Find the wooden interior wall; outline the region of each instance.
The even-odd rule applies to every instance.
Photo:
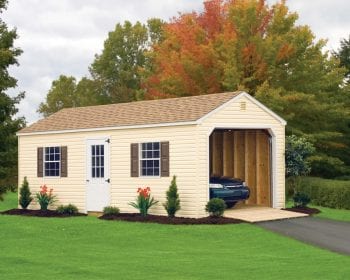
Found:
[[[211,176],[225,176],[237,178],[244,180],[251,190],[250,198],[246,202],[246,204],[255,205],[271,206],[270,158],[271,156],[269,135],[264,130],[215,130],[210,137],[210,172]]]

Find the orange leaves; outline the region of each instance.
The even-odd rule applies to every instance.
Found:
[[[270,68],[275,67],[276,63],[282,62],[292,56],[295,52],[292,42],[288,42],[285,29],[283,34],[276,34],[269,29],[275,21],[275,6],[269,7],[265,0],[212,0],[204,2],[204,9],[202,13],[191,13],[181,14],[165,25],[165,33],[164,40],[153,46],[153,69],[143,84],[146,93],[145,97],[149,99],[166,97],[194,95],[230,90],[236,90],[240,85],[252,94],[256,92],[257,87],[267,80],[274,79],[268,76],[273,72]],[[280,6],[286,5],[281,2]]]
[[[276,58],[277,62],[280,62],[289,58],[294,52],[294,48],[291,44],[285,43],[284,43],[279,50]]]

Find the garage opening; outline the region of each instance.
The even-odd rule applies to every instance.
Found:
[[[255,205],[272,207],[271,174],[271,137],[268,131],[263,129],[215,129],[210,136],[209,141],[209,148],[210,176],[222,176],[240,179],[246,182],[250,189],[250,198],[243,203],[249,205]]]

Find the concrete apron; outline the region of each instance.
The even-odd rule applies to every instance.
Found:
[[[267,207],[259,206],[242,206],[238,208],[229,209],[224,212],[224,217],[231,218],[239,219],[248,222],[253,223],[265,221],[279,220],[286,219],[303,217],[307,217],[308,214],[299,213],[295,212],[277,209]]]

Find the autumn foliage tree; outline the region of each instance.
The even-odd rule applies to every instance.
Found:
[[[347,103],[344,97],[347,93],[340,87],[344,78],[345,69],[339,66],[339,60],[327,52],[322,51],[326,41],[322,40],[316,41],[309,27],[296,24],[297,14],[289,11],[285,1],[280,1],[270,6],[265,0],[213,0],[204,2],[204,9],[202,13],[196,12],[181,14],[164,26],[164,39],[153,47],[149,55],[152,60],[152,71],[146,71],[143,83],[146,98],[153,99],[168,97],[188,96],[218,92],[241,90],[247,91],[282,116],[288,121],[287,133],[305,137],[317,147],[320,156],[327,160],[331,157],[340,157],[343,163],[350,165],[345,138],[349,122],[349,112],[343,109]]]

